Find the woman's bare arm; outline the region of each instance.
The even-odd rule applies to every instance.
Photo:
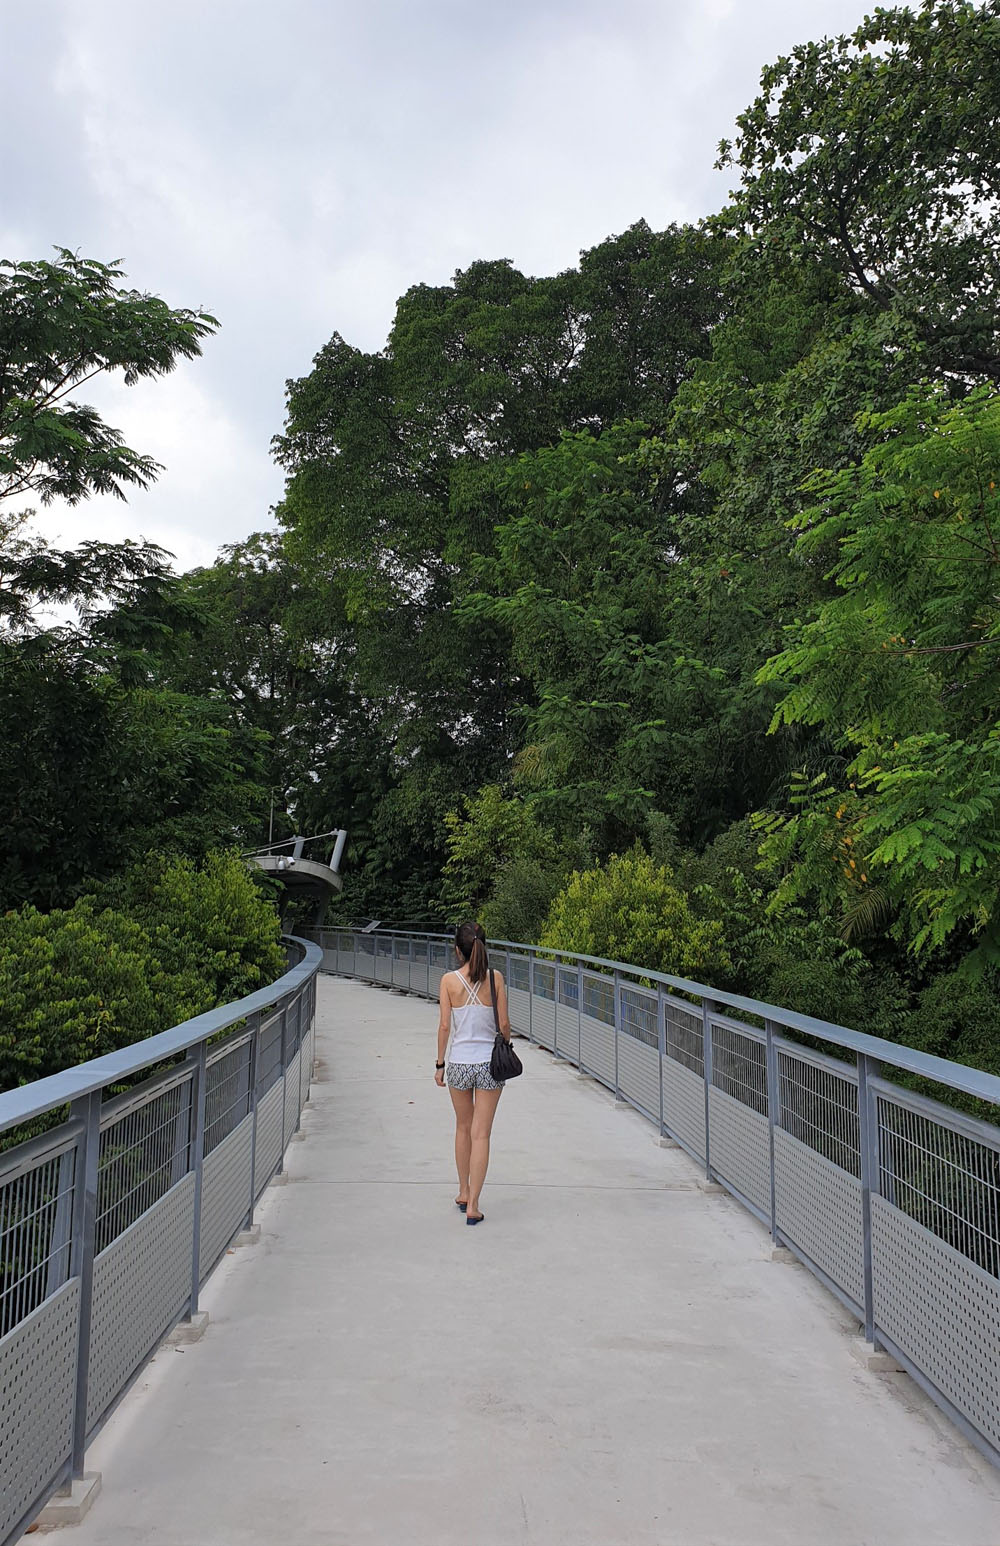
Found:
[[[437,1041],[437,1051],[436,1062],[440,1064],[444,1061],[450,1030],[451,1011],[452,1007],[449,992],[449,986],[447,974],[442,974],[439,993],[439,1002],[440,1008]],[[435,1069],[435,1077],[437,1084],[443,1084],[444,1080],[443,1070]]]
[[[509,1015],[506,987],[502,974],[498,970],[494,970],[494,978],[496,986],[496,994],[498,1018],[501,1031],[507,1040],[511,1039],[511,1026]]]

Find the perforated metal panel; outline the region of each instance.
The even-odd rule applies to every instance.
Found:
[[[664,1057],[662,1069],[664,1126],[702,1160],[705,1155],[705,1090],[703,1078],[673,1058]]]
[[[428,952],[426,942],[416,941],[413,946],[413,956],[409,968],[409,986],[414,991],[426,994],[428,981]]]
[[[281,1128],[283,1088],[280,1082],[273,1086],[259,1102],[257,1112],[257,1135],[255,1161],[255,1190],[258,1197],[274,1171],[281,1154]]]
[[[90,1431],[158,1340],[177,1321],[190,1295],[192,1265],[194,1176],[191,1172],[95,1259],[86,1429]]]
[[[777,1223],[780,1230],[814,1262],[849,1298],[862,1315],[864,1302],[861,1187],[860,1180],[781,1129],[775,1131],[775,1176]]]
[[[284,1111],[284,1139],[286,1146],[295,1130],[299,1112],[300,1074],[300,1053],[296,1053],[290,1063],[285,1076]]]
[[[652,1048],[620,1032],[618,1043],[618,1085],[623,1094],[638,1105],[654,1121],[659,1122],[659,1093],[660,1077],[658,1053]]]
[[[752,1204],[763,1213],[770,1215],[770,1150],[767,1118],[736,1099],[713,1087],[709,1092],[710,1162],[713,1171],[729,1182]]]
[[[355,939],[355,949],[356,953],[354,970],[356,975],[363,980],[373,979],[375,975],[375,942],[371,936],[356,934]]]
[[[1000,1282],[882,1198],[872,1196],[872,1241],[875,1321],[957,1409],[996,1446],[1000,1447]]]
[[[581,1065],[587,1072],[592,1074],[602,1083],[613,1089],[615,1080],[614,1032],[612,1027],[590,1015],[584,1014],[581,1019]]]
[[[80,1282],[74,1277],[0,1341],[0,1540],[25,1515],[70,1456],[72,1445]]]
[[[578,1011],[559,1002],[555,1007],[556,1027],[556,1049],[565,1057],[575,1063],[578,1059],[580,1036],[580,1024]]]
[[[199,1268],[201,1281],[205,1278],[242,1223],[249,1210],[251,1189],[250,1176],[252,1130],[253,1119],[251,1114],[204,1160]]]
[[[393,945],[392,976],[393,984],[398,987],[409,988],[410,956],[411,947],[409,941],[401,940],[394,940]]]
[[[526,1036],[529,1034],[530,1013],[530,1003],[529,994],[522,989],[510,987],[508,991],[508,1006],[512,1029]]]
[[[540,1044],[554,1050],[555,1046],[555,967],[550,963],[535,962],[533,976],[532,1035]]]

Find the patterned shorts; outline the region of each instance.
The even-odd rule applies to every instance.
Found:
[[[446,1072],[447,1083],[453,1089],[469,1091],[474,1090],[497,1090],[504,1088],[504,1082],[495,1080],[491,1074],[489,1062],[474,1064],[468,1064],[449,1062]]]

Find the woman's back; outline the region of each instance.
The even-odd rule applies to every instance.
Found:
[[[495,1033],[495,1022],[488,977],[475,985],[461,972],[456,971],[449,974],[450,986],[454,985],[454,993],[449,992],[453,1029],[450,1048],[450,1062],[476,1064],[490,1061]]]

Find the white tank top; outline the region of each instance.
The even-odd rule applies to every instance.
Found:
[[[495,1024],[492,1004],[483,1004],[479,998],[479,985],[472,985],[460,972],[453,972],[466,991],[466,1003],[452,1009],[452,1020],[453,1026],[448,1061],[464,1064],[480,1064],[489,1062],[493,1050],[495,1035]]]

